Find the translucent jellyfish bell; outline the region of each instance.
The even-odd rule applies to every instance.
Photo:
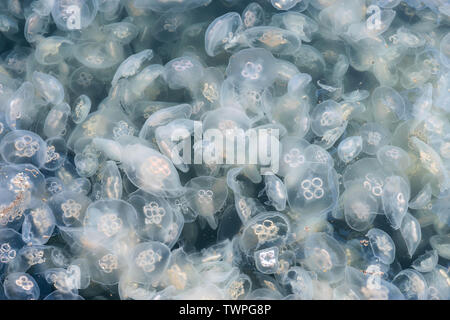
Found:
[[[53,233],[56,223],[55,218],[49,206],[43,202],[37,202],[30,207],[32,208],[25,210],[25,218],[22,227],[22,238],[25,243],[35,245],[42,245],[48,242],[50,238]]]
[[[402,236],[406,244],[407,249],[409,254],[411,258],[412,257],[418,246],[422,238],[421,228],[420,224],[417,219],[412,216],[411,214],[407,213],[404,217],[401,225],[400,230]]]
[[[41,64],[46,65],[53,65],[61,63],[72,54],[72,48],[73,42],[63,37],[53,36],[49,37],[40,39],[36,48],[35,55],[36,60]]]
[[[154,283],[164,273],[168,266],[171,254],[170,249],[165,245],[161,243],[153,241],[145,242],[140,244],[135,247],[131,256],[130,266],[131,266],[132,277],[137,281],[143,283]]]
[[[264,176],[265,186],[265,190],[266,194],[269,199],[268,204],[272,205],[278,211],[283,211],[286,207],[287,193],[286,188],[284,184],[280,178],[273,174],[268,174]]]
[[[102,26],[102,31],[113,40],[125,45],[130,43],[139,34],[139,30],[137,26],[131,23],[122,21],[122,22],[113,23],[108,25]],[[112,1],[107,1],[110,2]]]
[[[328,100],[319,104],[312,110],[311,115],[311,128],[314,133],[319,136],[323,136],[328,131],[336,128],[342,126],[345,121],[344,117],[340,110],[340,105],[333,100]]]
[[[257,215],[245,223],[245,227],[239,242],[240,247],[246,254],[253,250],[267,248],[281,245],[285,242],[290,231],[290,225],[288,220],[280,213],[263,213]]]
[[[395,256],[396,248],[394,243],[391,237],[387,233],[380,229],[372,228],[366,235],[369,239],[370,246],[375,257],[381,262],[385,264],[391,264],[395,260]]]
[[[54,21],[58,28],[63,31],[80,30],[85,28],[90,25],[95,18],[97,14],[98,10],[98,2],[95,0],[88,0],[84,1],[80,0],[55,0],[51,13]]]
[[[325,233],[314,233],[306,238],[304,249],[304,262],[306,267],[310,270],[316,272],[319,279],[323,279],[332,283],[338,282],[344,277],[344,273],[346,261],[344,251],[340,244],[332,237]]]
[[[389,143],[391,139],[391,135],[390,131],[380,124],[367,122],[360,128],[360,134],[363,139],[363,152],[369,155],[375,155],[379,148]]]
[[[23,163],[31,163],[40,168],[46,161],[47,153],[47,146],[40,136],[30,131],[22,130],[14,130],[4,136],[0,143],[0,153],[6,162],[18,164]]]
[[[337,182],[337,176],[334,169],[324,164],[315,164],[307,161],[304,165],[289,173],[284,180],[286,186],[288,197],[288,202],[292,210],[307,214],[314,214],[318,215],[323,214],[332,209],[337,202],[338,195]]]
[[[358,184],[354,184],[346,188],[343,197],[344,214],[347,225],[354,230],[361,231],[368,229],[376,217],[379,206],[377,199],[367,190],[363,188]]]
[[[77,99],[76,98],[73,104],[73,108],[71,113],[71,117],[74,123],[78,124],[84,121],[90,112],[92,103],[90,98],[86,95],[82,94],[84,95],[80,95]]]
[[[32,75],[32,82],[38,94],[43,98],[46,103],[50,103],[54,105],[58,105],[63,101],[64,97],[64,88],[60,81],[56,78],[54,76],[36,71]]]
[[[361,137],[359,136],[352,136],[354,137],[349,137],[345,139],[339,144],[338,149],[338,155],[341,160],[342,161],[346,163],[349,162],[358,156],[362,150],[362,146],[363,142]]]
[[[170,61],[165,65],[165,69],[164,76],[168,84],[171,89],[176,89],[187,88],[193,91],[195,90],[197,82],[193,81],[202,77],[204,72],[204,68],[200,61],[199,61],[194,57],[187,56],[183,56]]]
[[[239,44],[239,34],[243,28],[243,23],[241,18],[239,14],[235,12],[230,12],[215,19],[208,27],[205,34],[205,49],[207,54],[212,57],[218,55],[223,51],[227,51],[232,49]]]
[[[382,273],[378,265],[371,265],[365,270],[358,270],[347,265],[345,272],[345,280],[349,287],[363,299],[372,300],[404,300],[405,298],[399,288],[382,278]]]
[[[405,103],[402,97],[395,89],[388,87],[378,87],[373,91],[371,99],[372,99],[372,110],[375,120],[382,122],[392,123],[403,119],[405,112]]]
[[[106,161],[99,174],[101,178],[101,199],[120,199],[122,196],[123,189],[122,182],[122,177],[120,173],[119,169],[114,161]]]
[[[396,275],[392,281],[393,284],[397,286],[404,295],[406,299],[411,300],[426,300],[428,296],[428,286],[426,281],[422,274],[412,269],[405,269],[400,272]]]
[[[423,273],[427,272],[431,272],[436,266],[438,262],[438,254],[436,250],[432,250],[426,252],[413,261],[412,266],[412,267],[418,271]]]
[[[410,187],[409,183],[399,176],[391,176],[386,178],[383,188],[383,193],[381,197],[383,206],[384,212],[388,220],[393,228],[396,229],[400,228],[403,219],[407,213],[408,203],[410,196]]]
[[[395,146],[387,145],[378,149],[377,154],[377,158],[381,165],[385,168],[389,170],[393,169],[399,172],[405,172],[412,164],[411,158],[407,152],[401,148]]]
[[[197,177],[190,180],[184,187],[187,189],[186,196],[190,204],[191,209],[200,213],[198,214],[206,219],[211,228],[216,229],[217,227],[217,218],[213,215],[223,207],[228,196],[228,188],[225,180],[212,177],[202,176],[204,177]]]
[[[144,62],[153,58],[153,52],[151,49],[147,49],[135,54],[130,56],[121,63],[117,69],[115,73],[111,83],[112,87],[116,86],[119,80],[119,79],[126,78],[133,76],[137,73],[142,66]]]
[[[433,249],[437,251],[438,255],[446,259],[449,259],[450,255],[450,236],[448,235],[435,235],[430,238],[430,243],[433,248]]]
[[[93,203],[87,208],[83,224],[85,236],[91,241],[98,242],[96,243],[111,246],[113,241],[119,238],[128,232],[129,229],[135,227],[136,223],[137,214],[133,206],[122,200],[117,200],[99,200]]]
[[[128,201],[136,209],[138,222],[137,232],[144,239],[156,241],[163,243],[170,248],[175,244],[182,230],[184,222],[183,215],[167,201],[162,198],[156,197],[141,191],[136,191],[129,196]]]
[[[35,104],[35,90],[33,85],[29,82],[25,81],[11,96],[6,104],[5,109],[4,117],[6,121],[4,122],[13,130],[24,129],[28,129],[31,127],[33,120],[37,115],[39,108]]]
[[[30,275],[26,273],[19,272],[17,273],[10,273],[5,279],[3,283],[3,287],[6,298],[13,300],[37,300],[40,294],[40,290],[38,285],[34,278]]]
[[[246,28],[250,28],[256,26],[263,25],[265,16],[264,18],[265,13],[263,8],[257,3],[256,2],[252,2],[246,7],[242,13],[242,19],[243,23]]]
[[[253,48],[251,49],[244,49],[235,54],[230,58],[226,73],[229,78],[232,78],[233,82],[238,83],[245,83],[258,88],[265,88],[272,85],[276,77],[276,60],[270,52],[262,48]]]
[[[8,228],[2,228],[0,231],[0,270],[2,270],[4,265],[11,264],[11,265],[15,263],[15,259],[19,256],[19,250],[25,245],[20,234],[12,229]]]
[[[109,68],[120,63],[120,62],[124,60],[124,56],[125,54],[122,46],[118,43],[114,41],[97,42],[89,41],[78,43],[74,46],[74,52],[73,56],[83,65],[90,69],[102,69]],[[82,78],[80,84],[87,80]]]
[[[94,143],[103,151],[107,151],[113,147],[114,151],[112,155],[114,160],[122,161],[125,172],[132,183],[143,190],[157,196],[164,196],[173,197],[180,196],[184,191],[181,185],[180,179],[177,171],[169,159],[153,149],[146,146],[139,140],[130,140],[130,143],[123,146],[106,139],[94,139]]]
[[[63,136],[67,131],[67,122],[71,113],[71,107],[66,103],[60,103],[52,108],[45,119],[43,133],[49,138],[60,136]]]
[[[301,44],[301,40],[295,33],[288,30],[283,29],[270,26],[260,26],[246,29],[243,33],[248,43],[251,47],[258,48],[262,48],[266,49],[275,54],[292,54],[297,51]]]

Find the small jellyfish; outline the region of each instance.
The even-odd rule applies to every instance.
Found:
[[[64,88],[60,81],[56,78],[54,76],[36,71],[32,75],[32,82],[35,88],[37,93],[41,96],[45,103],[49,103],[54,105],[58,105],[63,101],[64,97]]]
[[[408,250],[408,254],[412,257],[418,246],[422,238],[421,227],[417,219],[412,216],[411,214],[407,213],[404,217],[401,225],[400,230],[402,236],[406,244],[407,250]]]
[[[450,236],[448,235],[435,235],[430,238],[430,243],[432,247],[435,251],[437,251],[438,255],[446,259],[450,259]]]
[[[314,293],[313,281],[314,277],[307,271],[301,267],[293,266],[286,272],[284,276],[283,281],[289,284],[292,289],[292,291],[295,295],[299,296],[301,300],[312,300]]]
[[[182,230],[184,222],[183,214],[164,199],[160,198],[144,193],[141,191],[136,191],[129,196],[128,201],[136,209],[138,222],[137,233],[143,238],[154,241],[158,241],[165,244],[170,248],[175,244]]]
[[[127,78],[135,75],[139,70],[142,66],[144,62],[153,58],[153,52],[151,49],[147,49],[135,54],[130,56],[121,63],[117,69],[115,73],[111,83],[112,87],[116,86],[119,80],[123,78]]]
[[[24,221],[22,225],[22,238],[25,243],[33,245],[42,245],[47,243],[53,233],[56,223],[55,218],[49,206],[43,202],[38,202],[33,205],[30,205],[30,208],[25,211],[25,217]]]
[[[71,115],[71,117],[74,123],[78,124],[83,122],[87,117],[91,109],[92,104],[91,100],[88,96],[83,94],[84,95],[81,95],[74,101],[72,110]]]
[[[391,136],[390,132],[382,125],[378,123],[369,123],[369,122],[360,127],[360,134],[363,139],[363,152],[369,155],[374,155],[377,153],[378,149],[385,145],[386,145],[390,142]]]
[[[107,161],[102,168],[99,174],[101,178],[101,199],[120,199],[122,196],[122,178],[118,168],[114,161]]]
[[[264,23],[264,18],[265,13],[263,8],[257,3],[256,2],[252,2],[243,10],[242,14],[242,18],[243,24],[245,28],[249,28],[261,25]]]
[[[239,241],[240,248],[246,253],[250,252],[251,250],[267,248],[284,244],[290,231],[290,225],[288,220],[280,213],[272,213],[261,213],[246,222],[245,227],[240,240]]]
[[[266,274],[272,274],[276,272],[279,267],[279,247],[272,247],[264,249],[255,251],[254,256],[256,268],[259,272]]]
[[[310,270],[316,272],[319,279],[323,279],[332,283],[339,282],[344,276],[345,264],[346,262],[344,250],[337,240],[325,233],[314,233],[306,238],[304,249],[304,262],[306,267]]]
[[[99,160],[97,155],[92,153],[86,153],[79,153],[75,155],[74,162],[78,174],[82,177],[91,177],[97,172],[99,164]]]
[[[39,109],[34,103],[35,97],[35,89],[31,82],[26,81],[14,92],[6,103],[4,116],[5,122],[11,130],[30,129],[35,117],[37,116]]]
[[[55,137],[46,140],[47,148],[47,152],[45,164],[44,163],[43,168],[49,171],[53,171],[57,170],[62,167],[67,157],[68,150],[64,139],[60,137]]]
[[[343,195],[344,214],[347,225],[354,230],[359,231],[363,231],[368,229],[376,217],[379,206],[377,199],[369,192],[358,184],[354,184],[348,187],[347,187]]]
[[[286,186],[288,197],[288,202],[292,210],[307,214],[315,214],[319,215],[327,212],[332,209],[337,202],[338,197],[337,180],[337,176],[334,169],[323,163],[316,163],[308,162],[302,166],[291,172],[285,177],[284,182]]]
[[[262,48],[266,49],[275,54],[292,54],[297,51],[301,44],[301,40],[294,32],[287,30],[279,28],[268,26],[260,26],[246,29],[243,33],[248,43],[251,47],[258,48]]]
[[[19,164],[24,163],[30,163],[38,167],[40,167],[45,164],[47,157],[47,146],[40,136],[30,131],[24,130],[14,130],[4,136],[0,143],[0,153],[5,161],[9,163]]]
[[[397,122],[403,119],[405,114],[405,103],[402,97],[395,89],[388,87],[378,87],[373,91],[371,99],[372,99],[372,111],[375,120],[380,122],[389,123]]]
[[[64,37],[54,36],[49,37],[38,40],[35,55],[36,60],[41,64],[46,65],[55,65],[62,63],[64,59],[69,58],[72,53],[72,48],[73,42],[69,40]]]
[[[114,241],[127,233],[130,228],[134,228],[136,224],[137,214],[133,206],[122,200],[111,199],[107,200],[99,200],[90,204],[86,211],[83,226],[84,224],[84,234],[86,239],[96,246],[100,244],[107,246],[112,246]]]
[[[235,12],[229,12],[215,19],[208,27],[205,33],[205,51],[209,56],[213,57],[219,54],[223,51],[227,51],[231,50],[235,47],[239,46],[241,40],[239,35],[243,28],[243,23],[239,14]]]
[[[391,170],[396,170],[400,172],[404,172],[411,167],[412,163],[411,157],[409,155],[406,151],[399,147],[388,145],[386,145],[380,148],[379,148],[376,154],[378,160],[381,165],[385,168]]]
[[[82,64],[89,69],[102,69],[109,68],[123,61],[125,53],[123,47],[119,43],[114,41],[98,42],[87,41],[85,42],[77,43],[74,47],[74,52],[73,56]],[[78,77],[78,84],[82,86],[92,81],[91,76],[92,76],[89,72],[85,73],[82,71],[77,73]]]
[[[438,253],[436,250],[432,250],[426,252],[420,256],[412,262],[411,266],[418,271],[423,273],[430,272],[435,268],[438,262]]]
[[[381,262],[388,265],[393,263],[395,259],[395,255],[396,249],[395,245],[391,237],[387,233],[380,229],[372,228],[366,235],[369,239],[370,246],[375,257]]]
[[[60,103],[52,108],[45,119],[43,133],[49,138],[60,136],[64,136],[67,132],[67,124],[69,117],[71,113],[71,107],[66,103]]]
[[[325,135],[330,130],[343,126],[345,122],[344,116],[340,110],[340,105],[333,100],[328,100],[319,104],[312,110],[311,115],[311,129],[316,135],[321,137]]]
[[[395,276],[392,281],[392,284],[396,285],[403,294],[407,300],[426,300],[428,296],[428,285],[423,275],[415,270],[411,269],[404,269]]]
[[[26,273],[20,272],[8,274],[5,279],[3,285],[4,292],[6,297],[11,300],[38,300],[40,293],[40,289],[37,283],[34,278],[30,275]]]
[[[407,212],[408,207],[408,203],[410,196],[410,187],[409,182],[405,181],[405,179],[400,176],[391,176],[386,178],[383,188],[383,192],[381,196],[382,203],[385,214],[392,227],[397,230],[401,227],[402,221],[405,216]]]
[[[105,35],[106,35],[112,40],[120,43],[124,45],[129,44],[132,40],[136,38],[139,33],[139,30],[137,26],[131,23],[122,21],[120,22],[114,23],[102,26],[101,29]],[[110,2],[112,1],[107,1]]]
[[[267,196],[269,200],[267,204],[271,205],[278,211],[283,211],[286,207],[287,193],[286,188],[284,184],[280,178],[273,174],[269,174],[264,176],[265,186],[265,191]]]
[[[362,146],[363,142],[362,138],[359,136],[352,136],[354,137],[349,137],[340,142],[339,146],[338,147],[338,155],[341,160],[342,161],[346,163],[351,161],[359,155],[362,150]]]
[[[268,50],[261,48],[254,48],[250,49],[244,49],[235,54],[230,58],[226,73],[229,78],[231,78],[234,83],[241,84],[246,83],[256,88],[266,88],[273,84],[276,77],[276,61],[272,54]]]
[[[224,205],[228,195],[228,189],[225,180],[212,177],[202,176],[191,179],[185,186],[186,190],[187,188],[186,197],[188,200],[190,208],[195,211],[198,211],[200,216],[205,217],[211,228],[216,229],[217,227],[217,219],[215,215]]]
[[[151,241],[141,243],[135,247],[131,256],[131,261],[129,262],[132,272],[132,278],[139,282],[148,283],[152,283],[158,280],[166,270],[168,266],[171,254],[170,249],[165,245],[159,242]]]
[[[432,195],[432,191],[430,183],[427,183],[416,195],[415,197],[410,200],[408,206],[412,209],[416,210],[421,209],[423,209],[430,203]]]
[[[9,228],[2,228],[0,231],[0,270],[2,270],[5,264],[14,264],[17,257],[19,257],[19,251],[24,247],[25,243],[24,243],[20,234],[14,230]]]
[[[72,191],[62,191],[56,193],[49,199],[48,204],[52,211],[55,217],[58,227],[80,227],[84,219],[86,209],[90,205],[91,201],[88,197],[81,193],[77,193]]]
[[[176,89],[187,88],[191,90],[191,91],[195,91],[198,80],[195,80],[202,78],[204,73],[204,68],[201,62],[194,57],[187,56],[183,56],[172,60],[168,62],[165,66],[164,77],[168,84],[171,89]]]
[[[247,296],[251,290],[252,286],[252,282],[250,278],[246,275],[244,274],[240,274],[240,275],[230,280],[226,287],[226,294],[229,299],[234,300],[244,300]]]

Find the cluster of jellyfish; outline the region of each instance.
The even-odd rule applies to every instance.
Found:
[[[151,299],[337,299],[450,299],[450,3],[445,0],[1,0],[0,6],[0,299],[18,300]],[[236,163],[217,141],[202,134],[210,129],[226,137],[238,131],[245,134],[243,154],[253,146],[246,134],[254,128],[277,132],[279,170],[261,170],[264,161]],[[194,163],[188,158],[209,151],[216,159]],[[263,139],[258,146],[270,143]]]

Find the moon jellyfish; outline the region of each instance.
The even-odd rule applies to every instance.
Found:
[[[304,249],[304,261],[307,268],[312,271],[316,272],[318,278],[326,280],[335,283],[340,281],[344,277],[345,263],[345,254],[343,248],[336,240],[325,233],[314,233],[306,238]]]
[[[206,219],[211,228],[216,229],[217,225],[216,217],[213,215],[223,207],[228,195],[228,189],[225,180],[212,177],[205,177],[198,177],[191,179],[185,186],[186,190],[186,196],[189,202],[191,209],[200,213],[198,214]]]
[[[404,295],[406,299],[411,300],[423,300],[427,299],[428,293],[428,286],[426,281],[424,277],[418,272],[412,269],[405,269],[400,272],[396,275],[392,281],[393,284],[397,286]]]
[[[387,233],[380,229],[374,228],[369,230],[369,231],[366,235],[369,239],[370,246],[375,257],[385,264],[390,264],[394,262],[395,258],[395,254],[396,250],[395,245],[391,237]]]

